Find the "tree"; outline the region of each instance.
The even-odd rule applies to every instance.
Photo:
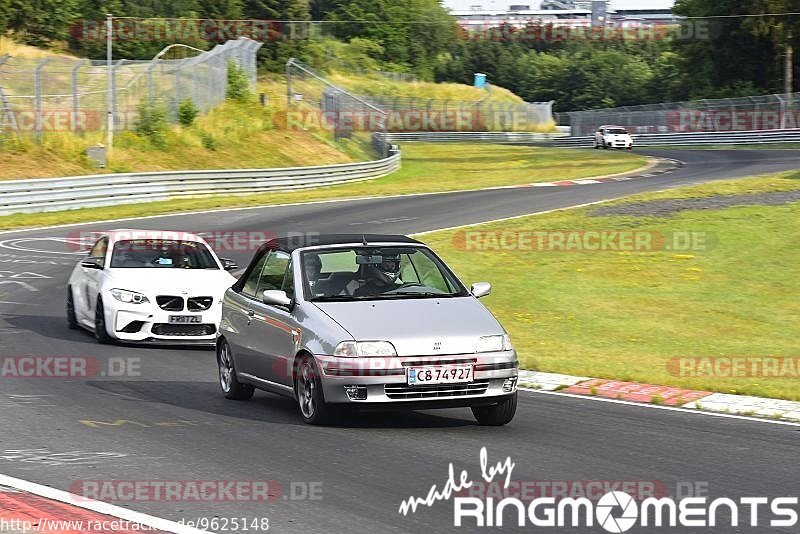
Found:
[[[347,41],[353,38],[364,38],[377,43],[383,48],[381,59],[391,70],[414,70],[424,78],[433,78],[437,55],[447,51],[455,41],[455,20],[441,5],[438,0],[325,0],[312,3],[312,13],[324,19],[334,36]]]
[[[794,91],[794,54],[800,34],[800,18],[794,15],[788,16],[772,16],[754,17],[743,20],[743,27],[749,30],[757,37],[762,37],[769,40],[773,45],[776,52],[780,50],[784,55],[783,67],[784,93],[790,93]],[[756,0],[753,9],[753,13],[769,14],[788,13],[797,10],[796,6],[797,2],[784,0]]]
[[[25,0],[10,0],[8,21],[7,26],[21,36],[26,43],[36,45],[46,45],[55,40],[66,39],[70,22],[79,16],[77,0],[39,0],[35,1]]]
[[[738,0],[677,0],[674,9],[675,13],[688,17],[714,17],[722,15],[735,15],[730,18],[708,18],[690,19],[686,24],[688,37],[675,39],[673,50],[682,57],[686,65],[692,92],[697,96],[710,97],[735,93],[737,87],[744,87],[743,81],[751,87],[758,88],[758,92],[778,92],[782,86],[781,61],[773,41],[752,30],[750,18],[734,16],[758,13],[756,1],[742,2]]]
[[[10,0],[0,0],[0,34],[4,33],[8,28],[9,21],[11,13],[11,4]]]

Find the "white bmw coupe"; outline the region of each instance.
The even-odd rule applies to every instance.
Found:
[[[101,234],[87,256],[76,265],[69,279],[66,298],[67,323],[70,328],[82,327],[92,331],[100,344],[118,340],[124,342],[158,342],[170,344],[214,344],[221,318],[221,307],[223,294],[236,280],[228,271],[239,268],[233,261],[218,258],[207,242],[197,235],[180,232],[137,230],[117,230]]]

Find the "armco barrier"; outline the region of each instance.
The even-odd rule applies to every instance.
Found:
[[[800,142],[800,129],[793,129],[789,130],[770,130],[727,132],[705,132],[654,134],[633,134],[634,146],[677,146],[735,145],[750,144],[769,144],[793,142]],[[584,137],[564,137],[553,139],[552,144],[558,147],[594,147],[594,136],[588,136]]]
[[[564,134],[557,133],[547,134],[523,132],[391,132],[386,135],[387,141],[393,143],[414,141],[415,142],[482,142],[500,144],[519,144],[548,143]]]
[[[60,210],[166,200],[177,198],[229,194],[239,194],[307,188],[377,178],[400,169],[401,157],[399,150],[393,149],[391,155],[384,159],[366,162],[307,167],[260,169],[201,170],[93,175],[58,178],[0,181],[0,215]]]

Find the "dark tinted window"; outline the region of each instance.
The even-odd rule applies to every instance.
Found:
[[[142,239],[140,240],[127,240],[119,241],[114,244],[111,262],[111,268],[156,268],[165,269],[170,268],[193,269],[220,269],[209,249],[203,243],[191,241],[179,241],[155,239]]]

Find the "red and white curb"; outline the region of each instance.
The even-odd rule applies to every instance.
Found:
[[[182,534],[209,534],[208,532],[169,520],[148,515],[110,504],[77,496],[65,491],[0,474],[0,523],[12,526],[9,531],[15,534],[25,534],[23,530],[13,526],[22,524],[31,525],[34,532],[44,534],[159,534],[165,533]],[[8,530],[0,529],[0,533]]]
[[[508,186],[503,186],[492,189],[506,189],[540,187],[567,187],[587,185],[592,185],[604,183],[627,181],[649,178],[671,173],[677,169],[682,167],[686,164],[678,160],[666,159],[659,159],[651,158],[651,162],[644,170],[634,171],[617,175],[571,180],[565,180],[550,182],[539,182],[527,184]]]
[[[522,389],[580,395],[631,402],[699,410],[723,414],[769,418],[783,421],[800,422],[800,402],[717,393],[666,386],[547,373],[519,370],[519,384]]]

